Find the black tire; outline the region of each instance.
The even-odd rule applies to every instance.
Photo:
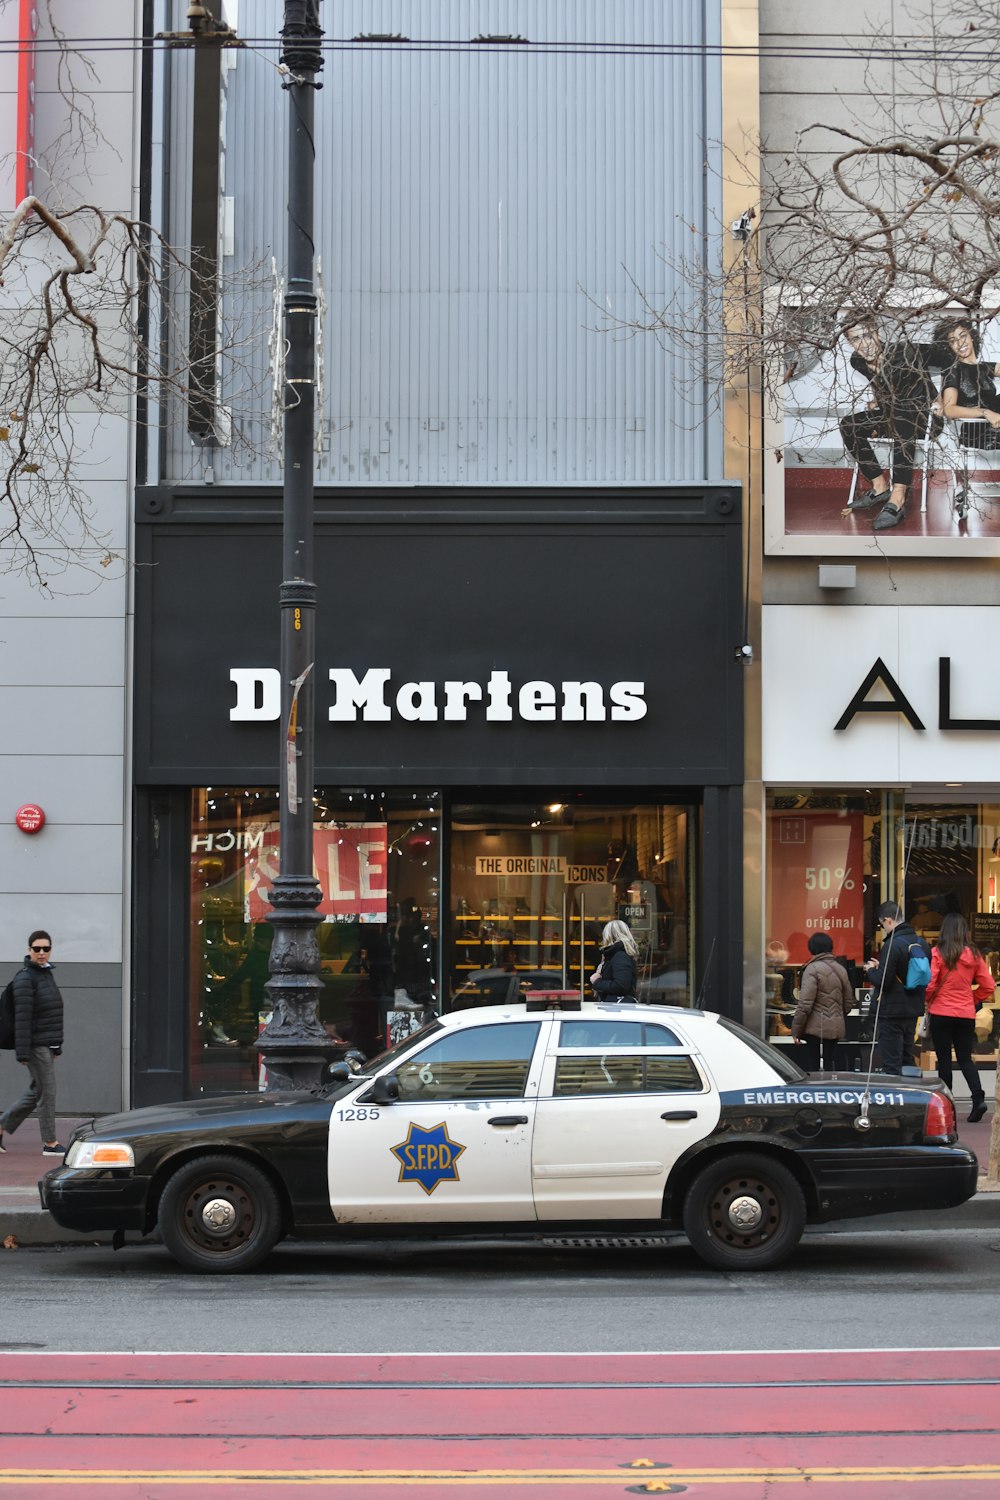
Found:
[[[806,1217],[805,1199],[799,1183],[788,1168],[766,1156],[747,1153],[722,1157],[704,1168],[694,1179],[684,1200],[683,1225],[690,1242],[698,1257],[715,1268],[726,1270],[764,1270],[778,1265],[790,1255],[801,1239]],[[746,1222],[738,1222],[741,1211]]]
[[[232,1273],[252,1270],[264,1260],[283,1234],[282,1210],[277,1191],[265,1173],[257,1167],[234,1156],[217,1154],[189,1160],[170,1177],[161,1196],[157,1219],[159,1231],[171,1255],[188,1270],[211,1273]],[[220,1222],[214,1227],[206,1215],[213,1211]]]

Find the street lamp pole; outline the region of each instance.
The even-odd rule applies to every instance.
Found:
[[[284,392],[283,571],[279,594],[281,630],[280,873],[273,883],[268,917],[273,929],[266,989],[273,1014],[256,1043],[266,1069],[268,1090],[307,1088],[317,1085],[331,1048],[317,1013],[322,987],[316,910],[323,896],[313,871],[313,804],[315,765],[315,697],[314,466],[316,296],[314,274],[315,93],[323,63],[320,45],[319,0],[285,0],[282,42],[283,85],[289,96],[287,288],[284,300],[285,371]]]

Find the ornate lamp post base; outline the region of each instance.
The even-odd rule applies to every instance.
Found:
[[[316,1013],[323,988],[316,931],[316,909],[323,897],[315,878],[290,874],[276,877],[271,892],[272,911],[267,917],[275,932],[269,959],[270,978],[264,987],[271,1003],[272,1016],[255,1044],[267,1071],[267,1090],[312,1089],[321,1083],[324,1067],[337,1052]]]

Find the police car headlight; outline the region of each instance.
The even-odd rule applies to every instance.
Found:
[[[66,1156],[64,1165],[68,1168],[133,1168],[135,1164],[133,1148],[126,1143],[85,1140],[72,1143]]]

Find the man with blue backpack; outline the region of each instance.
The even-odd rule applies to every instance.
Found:
[[[872,1006],[877,1018],[875,1040],[884,1073],[898,1075],[904,1066],[912,1066],[915,1023],[924,1011],[926,986],[930,978],[930,955],[928,946],[905,920],[902,910],[895,901],[885,901],[877,908],[876,919],[885,936],[879,955],[868,960],[865,969],[873,986]]]

